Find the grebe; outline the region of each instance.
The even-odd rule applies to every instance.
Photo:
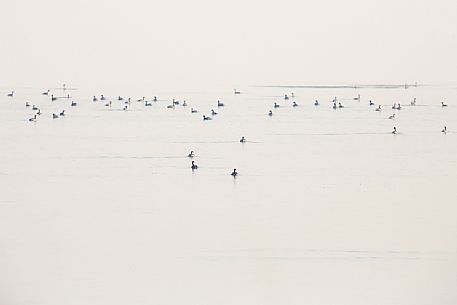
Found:
[[[233,169],[232,174],[231,172],[231,176],[236,177],[238,174],[237,170],[235,169],[237,168]]]
[[[333,102],[333,106],[332,107],[333,109],[337,109],[337,105],[336,102]]]
[[[36,114],[37,115],[41,115],[41,111],[38,107],[38,110]]]
[[[106,99],[103,94],[102,94],[100,98],[100,100],[105,100]]]
[[[51,95],[51,101],[53,101],[57,100],[57,97],[54,97],[54,95]]]
[[[174,109],[175,108],[175,104],[173,102],[172,104],[167,106],[168,109]]]
[[[297,107],[299,105],[294,101],[292,106],[295,107]]]
[[[64,116],[65,114],[65,110],[62,110],[59,115],[60,116]]]
[[[71,102],[71,106],[77,106],[77,103],[73,101]]]
[[[38,110],[38,107],[35,105],[33,105],[32,108],[32,110]]]
[[[242,93],[239,91],[237,91],[237,89],[234,89],[234,94],[236,95]]]
[[[381,110],[381,105],[377,105],[379,106],[374,110],[380,112]]]
[[[27,101],[25,105],[26,107],[30,107],[30,105]]]
[[[225,105],[223,103],[218,100],[217,103],[218,108],[219,107],[223,107]]]
[[[447,133],[447,128],[445,125],[441,132],[443,133]]]
[[[97,96],[93,96],[93,100],[92,98],[93,102],[95,102],[99,100],[95,97]]]
[[[128,105],[125,105],[123,108],[124,111],[127,111],[128,109]]]
[[[285,100],[288,100],[289,98],[287,94],[285,94],[284,97]]]
[[[274,103],[274,108],[278,108],[281,106],[275,102]]]
[[[184,100],[182,104],[183,107],[186,107],[187,105],[186,100]]]
[[[243,135],[241,139],[240,138],[240,143],[245,143],[246,141],[245,137]]]
[[[318,100],[315,100],[314,105],[314,106],[318,106],[319,104]]]
[[[269,114],[270,118],[273,114],[272,110],[269,110],[268,116]]]
[[[415,106],[416,104],[416,98],[414,98],[412,102],[411,100],[411,104],[410,102],[411,106]]]
[[[388,117],[390,119],[395,119],[395,114],[393,114]]]
[[[53,119],[57,119],[59,116],[57,114],[53,113]]]
[[[441,102],[442,107],[447,107],[448,105],[443,102]]]
[[[178,105],[180,104],[180,102],[174,99],[173,100],[173,104]]]
[[[396,110],[401,110],[402,108],[399,102],[396,108]]]
[[[49,88],[47,91],[40,93],[43,95],[48,95],[50,91]]]
[[[28,121],[33,122],[35,122],[37,117],[37,115],[33,115],[35,116],[31,118],[30,117]]]
[[[212,118],[205,115],[203,115],[203,120],[212,120]]]
[[[191,108],[191,113],[196,113],[199,111],[197,109]]]
[[[107,107],[111,107],[112,105],[112,101],[110,101],[103,106]]]
[[[157,102],[157,98],[158,97],[154,96],[153,101],[156,102]]]
[[[141,99],[137,99],[137,102],[143,102],[145,99],[144,95]]]
[[[344,107],[341,103],[340,101],[338,104],[338,108],[344,108]]]
[[[120,101],[124,100],[124,98],[120,96],[118,96],[118,101]]]
[[[195,164],[193,160],[192,162],[191,169],[193,170],[198,169],[198,165]]]
[[[14,91],[12,91],[12,92],[7,94],[8,97],[13,97],[14,95]]]
[[[374,101],[373,103],[372,100],[370,100],[369,103],[370,107],[371,106],[375,105]]]
[[[190,152],[187,156],[187,157],[192,158],[195,156],[194,153],[193,149],[191,152],[190,150]]]
[[[393,127],[392,135],[393,134],[397,134],[397,131],[396,127]]]
[[[212,108],[211,111],[211,115],[213,116],[218,114],[219,113],[215,112]]]
[[[151,103],[147,101],[145,101],[145,106],[152,106],[152,103]]]

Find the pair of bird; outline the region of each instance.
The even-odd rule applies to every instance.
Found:
[[[192,159],[191,164],[191,169],[194,170],[198,169],[198,165]],[[234,177],[236,177],[238,174],[237,170],[238,169],[234,168],[231,174]],[[193,158],[195,157],[194,152],[195,151],[191,151],[188,155],[189,158]],[[245,141],[243,136],[242,138],[243,142]],[[241,143],[241,140],[240,141]]]

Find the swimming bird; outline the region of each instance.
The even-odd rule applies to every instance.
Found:
[[[95,97],[97,96],[93,96],[93,102],[95,102],[99,100]]]
[[[295,107],[300,106],[294,101],[292,106]]]
[[[28,119],[28,121],[33,122],[35,122],[37,118],[37,116],[35,113],[34,117]]]
[[[77,106],[77,103],[73,101],[71,102],[71,106]]]
[[[235,169],[237,168],[233,169],[232,174],[231,172],[231,176],[236,177],[238,174],[237,170]]]
[[[157,102],[157,98],[158,97],[154,96],[153,101],[156,102]]]
[[[393,127],[392,135],[393,134],[397,134],[397,131],[396,127]]]
[[[411,104],[410,102],[411,106],[415,106],[416,104],[416,98],[414,98],[412,102],[411,100]]]
[[[447,128],[445,125],[441,132],[443,133],[447,133]]]
[[[199,111],[197,109],[191,108],[191,113],[196,113]]]
[[[145,106],[152,106],[152,104],[150,102],[146,101],[145,102]]]
[[[25,105],[26,107],[30,107],[30,105],[27,101]]]
[[[195,156],[194,153],[194,152],[192,149],[189,154],[188,153],[187,157],[192,158]]]
[[[223,103],[218,100],[217,103],[217,107],[223,107],[224,105],[224,103]]]
[[[32,110],[38,110],[38,107],[35,105],[33,105],[32,108]]]
[[[287,94],[285,94],[284,97],[285,100],[288,100],[289,98]]]
[[[38,107],[38,110],[36,114],[37,115],[41,115],[41,111]]]
[[[442,107],[447,107],[448,105],[443,102],[441,102]]]
[[[292,91],[291,96],[292,98],[295,97],[294,93]]]
[[[380,112],[381,110],[381,105],[377,105],[379,106],[374,110]]]
[[[215,112],[212,108],[211,111],[211,115],[213,116],[218,114],[219,113]]]
[[[175,108],[175,104],[173,102],[171,105],[167,105],[167,108],[170,109],[174,109]]]
[[[145,99],[144,95],[141,99],[137,99],[137,102],[143,102]]]
[[[128,109],[128,105],[125,105],[123,109],[125,111],[129,110]]]
[[[319,101],[317,100],[315,100],[314,105],[314,106],[318,106],[319,105]]]
[[[205,115],[203,115],[203,120],[212,120],[212,118]]]
[[[186,107],[187,105],[186,100],[184,100],[182,104],[183,107]]]
[[[53,119],[56,119],[60,117],[56,114],[54,113],[53,113]]]
[[[124,100],[124,98],[120,96],[118,96],[118,101],[120,101]]]
[[[65,114],[65,110],[62,110],[59,115],[60,116],[64,116]]]
[[[173,100],[173,104],[178,105],[180,104],[180,102],[174,99]]]
[[[236,95],[242,93],[239,91],[237,91],[237,89],[234,89],[234,94]]]
[[[396,108],[396,110],[401,110],[402,108],[399,102]]]
[[[14,95],[14,91],[12,91],[12,92],[7,94],[8,97],[13,97]]]
[[[374,101],[373,103],[372,100],[370,100],[369,103],[370,107],[371,106],[375,105]]]
[[[112,101],[110,101],[103,106],[107,107],[111,107],[112,105]]]
[[[269,110],[268,116],[269,114],[270,118],[273,114],[272,110]]]
[[[240,138],[240,143],[245,143],[246,141],[245,137],[243,135],[241,139]]]
[[[47,91],[40,93],[43,95],[48,95],[50,91],[49,88]]]
[[[103,94],[102,94],[100,98],[100,100],[105,100],[106,99]]]
[[[274,103],[274,108],[278,108],[281,106],[275,102]]]
[[[396,103],[394,103],[392,107],[392,109],[396,109]]]
[[[51,101],[53,101],[57,100],[57,97],[54,97],[54,95],[51,95]]]
[[[352,99],[354,100],[358,100],[360,103],[360,94],[358,94],[358,96]]]
[[[390,119],[395,119],[395,114],[393,114],[388,117]]]
[[[340,101],[338,104],[338,108],[344,108],[344,107],[341,103]]]
[[[333,106],[332,107],[333,109],[337,109],[337,105],[336,102],[333,102]]]
[[[195,161],[192,161],[191,169],[194,170],[198,169],[198,165],[195,164]]]

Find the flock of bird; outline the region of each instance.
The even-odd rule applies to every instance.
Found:
[[[25,106],[30,107],[36,112],[33,117],[29,118],[28,121],[32,122],[36,122],[41,114],[42,114],[40,108],[27,102],[26,101]],[[167,109],[173,109],[177,106],[187,107],[188,105],[185,99],[182,103],[176,99],[172,99],[171,104],[167,105]],[[121,96],[117,96],[117,100],[124,103],[122,110],[127,111],[132,101],[132,98],[125,99]],[[136,101],[143,103],[146,108],[152,106],[152,102],[157,102],[157,96],[154,96],[151,103],[144,96]],[[51,96],[51,101],[55,101],[59,98],[71,99],[70,95],[59,97],[50,94],[50,90],[40,93],[44,96]],[[345,108],[345,106],[335,98],[331,101],[333,110]],[[211,110],[211,116],[203,115],[203,120],[205,121],[210,120],[219,113],[212,109]],[[51,118],[57,119],[65,116],[65,110],[63,110],[59,113],[53,113]],[[98,99],[97,96],[93,96],[92,100],[93,102],[106,101],[106,97],[102,94]],[[399,102],[392,105],[392,110],[402,110],[402,106]],[[193,159],[191,160],[191,170],[197,170],[198,166]],[[288,100],[295,97],[293,92],[291,95],[285,94],[284,96],[284,100]],[[217,100],[217,108],[226,106],[219,100]],[[238,175],[236,168],[230,173],[234,178]],[[191,159],[195,157],[193,150],[186,156]],[[112,101],[110,100],[103,105],[107,107],[112,107]],[[273,107],[275,109],[281,107],[280,103],[274,102]],[[410,106],[416,106],[416,97],[410,102]],[[395,125],[390,133],[397,134],[398,132]],[[360,94],[352,99],[360,102],[361,99]],[[387,117],[393,121],[396,117],[395,113]],[[191,113],[198,113],[199,111],[195,108],[191,107]],[[294,100],[291,107],[297,107],[300,105]],[[274,115],[273,110],[269,110],[267,115],[271,117]],[[314,100],[314,106],[320,106],[319,100]],[[239,142],[244,144],[246,139],[243,135]],[[235,88],[234,92],[235,96],[242,93]],[[440,131],[445,134],[448,131],[446,126]],[[13,90],[12,92],[7,94],[8,97],[13,97],[15,93]],[[74,107],[78,105],[74,100],[69,106]],[[369,106],[375,106],[375,103],[371,100],[369,100]],[[378,105],[375,109],[375,111],[381,111],[381,105]],[[441,101],[441,107],[448,107],[448,105]],[[63,89],[65,90],[65,85]]]

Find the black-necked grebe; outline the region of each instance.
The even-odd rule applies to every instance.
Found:
[[[187,157],[192,158],[195,156],[194,153],[193,149],[191,152],[190,150],[190,152],[187,156]]]
[[[238,174],[237,170],[235,169],[237,168],[233,169],[232,174],[231,172],[231,176],[236,177]]]
[[[195,161],[192,161],[191,169],[193,170],[198,169],[198,165],[195,164]]]
[[[246,141],[245,137],[243,135],[241,139],[240,138],[240,143],[245,143]]]
[[[397,132],[397,131],[396,127],[393,127],[393,129],[392,134],[396,134]]]

